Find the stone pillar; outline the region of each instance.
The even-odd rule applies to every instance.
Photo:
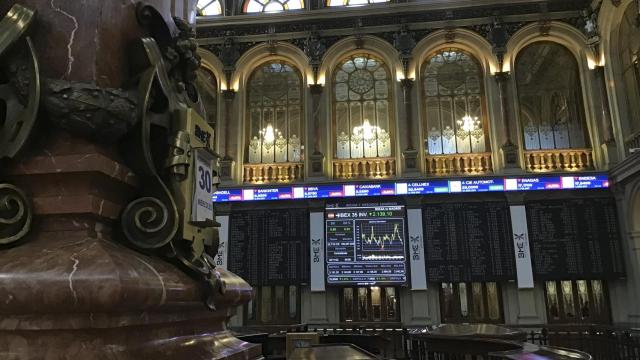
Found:
[[[505,311],[505,320],[512,321],[518,324],[540,324],[545,323],[545,309],[540,307],[539,294],[534,284],[534,288],[518,288],[517,281],[514,287],[508,286],[504,287]],[[524,205],[524,193],[507,193],[507,199],[509,206]]]
[[[233,105],[236,93],[233,89],[223,90],[224,105],[225,103],[224,112],[224,155],[220,162],[220,170],[221,180],[228,182],[232,180],[233,168],[234,161],[230,154],[231,124]]]
[[[616,199],[619,224],[621,232],[626,275],[624,279],[608,282],[612,314],[612,320],[616,323],[625,323],[640,324],[640,304],[637,300],[640,296],[640,213],[638,209],[640,205],[640,196],[638,192],[640,188],[640,161],[636,158],[630,157],[621,162],[611,171],[612,191]]]
[[[601,108],[600,120],[603,133],[601,146],[607,165],[613,165],[618,162],[617,151],[617,147],[615,142],[608,95],[605,75],[604,66],[596,66],[592,71],[594,72],[596,79]]]
[[[436,309],[430,296],[433,297],[434,289],[428,288],[428,279],[425,264],[424,234],[423,229],[422,197],[407,197],[407,225],[409,240],[409,261],[408,263],[411,275],[409,287],[406,291],[401,291],[401,296],[408,299],[403,299],[402,304],[408,307],[403,312],[403,324],[408,325],[430,324],[434,322],[433,310]],[[437,293],[437,286],[434,291]]]
[[[631,252],[629,257],[631,264],[627,265],[628,277],[626,284],[628,293],[627,301],[628,300],[635,298],[640,294],[640,277],[638,274],[638,270],[640,270],[640,231],[632,231],[627,234],[631,243]],[[623,320],[624,321],[636,324],[640,324],[640,304],[636,301],[631,300],[626,302],[625,304],[628,308],[628,318]]]
[[[510,75],[508,72],[497,72],[494,76],[499,88],[500,100],[500,112],[503,120],[505,132],[504,135],[505,141],[501,148],[505,171],[511,171],[519,169],[518,164],[518,149],[511,139],[512,134],[511,133],[511,120],[509,106],[507,85]]]
[[[0,33],[15,40],[8,50],[0,47],[0,78],[9,78],[9,84],[1,84],[0,99],[9,94],[29,105],[25,109],[11,105],[0,118],[22,130],[25,125],[15,120],[27,118],[33,109],[40,112],[33,130],[28,135],[30,143],[8,146],[0,140],[0,235],[4,239],[5,218],[32,216],[25,227],[28,233],[9,240],[0,247],[0,358],[38,359],[49,358],[106,359],[220,359],[236,356],[249,359],[261,357],[260,347],[235,339],[226,328],[230,308],[249,300],[251,288],[242,279],[227,271],[219,270],[221,286],[215,298],[215,309],[203,301],[210,297],[204,280],[162,256],[167,247],[141,252],[126,244],[120,219],[124,207],[151,186],[148,174],[132,171],[137,153],[124,150],[120,143],[125,140],[140,146],[141,140],[129,137],[140,124],[141,114],[161,109],[165,104],[157,103],[143,110],[140,105],[150,98],[136,87],[126,87],[140,74],[135,70],[133,45],[151,33],[142,23],[151,19],[146,12],[136,13],[136,3],[127,1],[61,1],[20,0],[20,4],[37,12],[29,26],[30,41],[16,30],[30,22],[2,22]],[[170,20],[171,2],[167,0],[149,0],[158,13]],[[22,204],[14,194],[4,195],[4,181],[19,187],[29,203]],[[137,220],[143,222],[163,217],[164,212],[149,208],[141,211]],[[4,16],[16,0],[0,2],[0,17]],[[168,81],[162,85],[176,85],[171,91],[184,92],[185,83]],[[0,139],[4,139],[8,127],[0,127]],[[155,89],[160,92],[162,79],[158,76]],[[147,75],[159,74],[149,65]],[[168,119],[159,116],[153,120],[162,123]],[[22,152],[4,151],[19,148]]]
[[[309,162],[311,166],[308,172],[310,177],[321,177],[324,173],[324,156],[321,151],[322,145],[321,141],[320,122],[320,100],[323,90],[323,85],[319,84],[313,84],[309,86],[312,98],[312,110],[313,132],[314,136],[313,143],[313,152],[310,156]]]
[[[405,169],[406,174],[418,173],[420,168],[418,162],[418,150],[414,149],[413,138],[414,129],[413,120],[413,111],[411,98],[414,81],[415,80],[406,78],[401,80],[401,84],[403,92],[403,102],[405,107],[406,129],[406,140],[407,146],[403,153]]]

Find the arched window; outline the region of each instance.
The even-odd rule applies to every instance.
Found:
[[[202,66],[197,73],[197,84],[202,104],[206,113],[207,122],[214,128],[217,121],[218,97],[218,91],[217,80],[214,74],[208,69]]]
[[[387,157],[392,157],[390,129],[393,121],[391,105],[392,95],[392,78],[389,70],[385,64],[379,59],[367,54],[359,54],[347,58],[340,62],[334,73],[333,83],[334,91],[334,111],[336,143],[336,159]]]
[[[570,148],[584,148],[586,144],[584,128],[585,118],[578,64],[574,56],[567,48],[554,42],[542,41],[529,45],[517,55],[515,66],[516,78],[525,150],[565,149]]]
[[[326,4],[330,7],[343,6],[357,6],[370,4],[377,3],[383,3],[391,1],[389,0],[328,0]]]
[[[483,73],[481,66],[473,56],[463,50],[455,48],[448,48],[437,52],[423,63],[422,82],[424,110],[425,148],[426,155],[434,155],[464,153],[481,153],[487,151],[486,116],[484,101]]]
[[[220,0],[197,0],[197,14],[200,16],[214,16],[222,14],[222,9],[221,5]]]
[[[292,65],[286,62],[278,60],[265,63],[255,69],[249,79],[248,86],[248,104],[249,134],[248,163],[270,163],[301,162],[302,150],[302,77],[298,70]]]
[[[279,12],[289,10],[303,9],[304,5],[303,0],[246,0],[244,7],[244,12],[247,13],[274,12]]]
[[[620,61],[623,81],[625,90],[622,96],[627,103],[628,115],[627,119],[636,119],[636,121],[629,121],[630,133],[635,135],[640,133],[640,100],[640,28],[637,24],[637,19],[639,11],[637,2],[631,2],[626,10],[620,25],[619,41],[618,45],[620,52]]]

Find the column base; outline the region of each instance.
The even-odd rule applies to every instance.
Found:
[[[518,312],[517,319],[518,324],[523,325],[540,324],[545,323],[545,319],[539,312],[536,302],[535,289],[516,289],[517,293],[518,308]]]
[[[35,233],[26,238],[24,243],[2,251],[0,258],[0,295],[2,299],[0,327],[0,358],[35,359],[51,358],[104,359],[187,359],[202,360],[235,358],[250,359],[261,358],[261,345],[250,344],[233,337],[226,327],[231,308],[249,300],[251,295],[251,287],[234,274],[220,269],[220,276],[227,285],[225,293],[217,295],[215,312],[206,308],[202,300],[204,296],[202,285],[174,265],[158,258],[143,255],[115,242],[106,224],[93,221],[86,217],[64,217],[66,218],[41,219]]]
[[[324,155],[320,152],[315,152],[309,156],[310,160],[309,177],[312,178],[319,178],[324,176]]]
[[[504,171],[506,173],[510,173],[521,172],[521,168],[518,163],[518,147],[509,141],[501,146],[501,152],[503,157]]]
[[[616,165],[619,162],[617,148],[615,142],[607,142],[600,145],[603,153],[603,157],[605,164],[605,168],[609,169]]]
[[[233,171],[234,161],[231,157],[227,156],[223,157],[225,158],[219,160],[220,170],[220,180],[224,183],[230,183],[233,181],[232,177]]]
[[[412,175],[419,174],[420,168],[418,162],[418,150],[414,149],[407,149],[403,151],[404,167],[404,175]]]

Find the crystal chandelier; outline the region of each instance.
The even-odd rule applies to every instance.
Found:
[[[382,129],[378,126],[372,126],[367,118],[365,119],[362,126],[357,126],[353,128],[353,133],[355,137],[360,137],[364,140],[371,140],[376,139],[379,134],[381,133]]]
[[[266,127],[259,131],[259,133],[264,144],[265,143],[272,143],[274,142],[276,138],[276,133],[279,138],[282,134],[279,130],[275,128],[274,128],[269,122]]]
[[[472,118],[470,115],[466,114],[462,119],[456,121],[457,125],[458,123],[459,128],[465,132],[469,133],[480,128],[480,121],[477,116]]]

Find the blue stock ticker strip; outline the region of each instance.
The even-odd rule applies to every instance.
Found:
[[[361,197],[372,196],[416,195],[468,193],[498,192],[560,190],[587,189],[603,189],[609,187],[609,180],[607,175],[603,173],[591,173],[593,174],[569,175],[528,176],[516,177],[487,177],[468,179],[441,179],[370,183],[318,184],[304,184],[287,186],[265,187],[227,188],[217,190],[213,196],[213,202],[230,202],[276,200]]]

